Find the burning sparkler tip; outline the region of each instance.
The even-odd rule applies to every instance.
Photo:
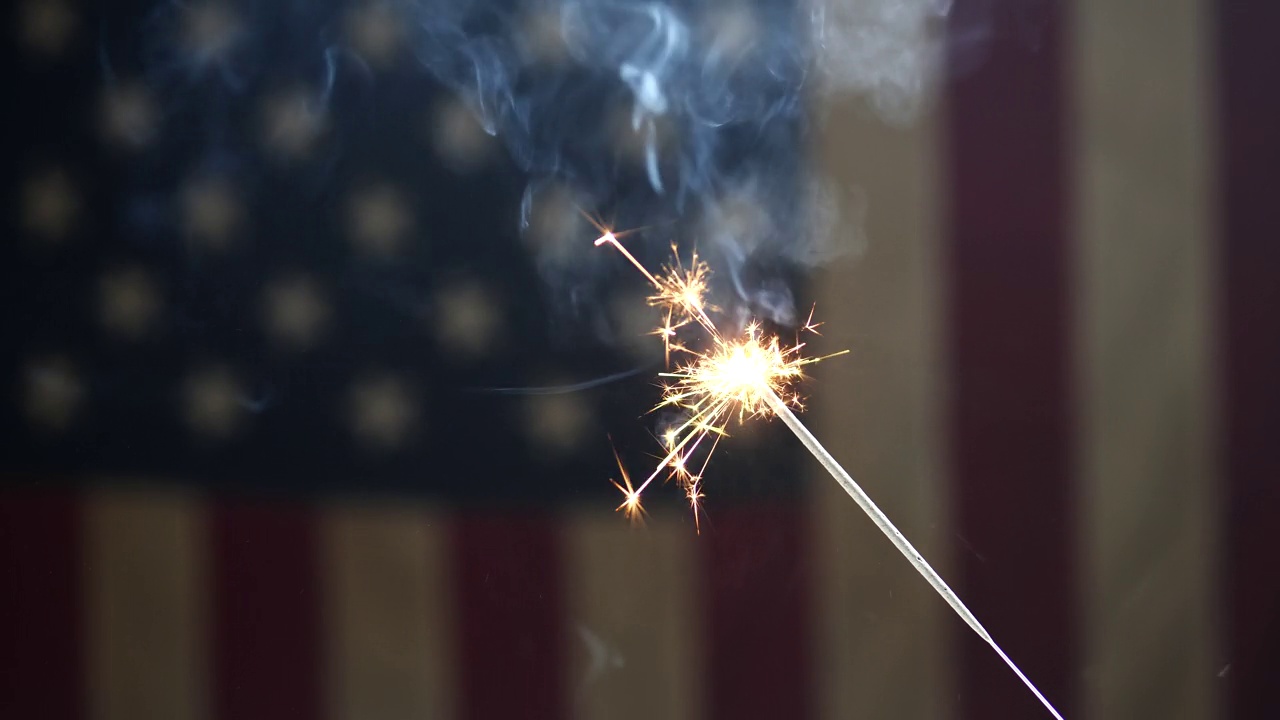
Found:
[[[736,415],[739,421],[772,414],[769,398],[781,397],[786,404],[800,408],[800,396],[790,387],[804,377],[803,367],[822,359],[801,355],[802,343],[787,347],[758,320],[750,320],[739,337],[724,336],[711,318],[721,310],[708,302],[710,267],[693,252],[686,266],[673,245],[673,259],[654,276],[619,241],[622,235],[593,220],[601,235],[595,241],[596,246],[609,244],[646,277],[656,290],[648,302],[664,310],[662,325],[652,332],[663,339],[669,370],[662,373],[662,400],[652,409],[675,408],[685,413],[685,420],[664,430],[659,440],[664,453],[653,473],[636,487],[623,469],[622,482],[612,481],[625,498],[618,509],[634,519],[644,512],[639,497],[649,484],[665,474],[665,481],[676,480],[684,491],[699,531],[704,471],[720,439],[727,436],[727,426]],[[711,345],[703,352],[684,340],[686,331],[703,335]],[[812,330],[817,327],[811,311],[803,329]],[[685,360],[672,366],[671,355],[680,354]]]

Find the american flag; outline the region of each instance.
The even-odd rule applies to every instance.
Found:
[[[24,0],[11,10],[7,245],[1,271],[9,300],[0,539],[0,718],[349,719],[420,718],[1044,718],[1044,711],[992,652],[956,619],[848,499],[773,423],[735,433],[711,474],[703,533],[674,500],[636,529],[612,512],[610,434],[638,461],[660,348],[640,341],[648,327],[641,287],[623,282],[594,298],[597,324],[568,322],[525,251],[528,243],[591,243],[570,201],[552,191],[523,236],[515,223],[525,179],[463,104],[415,70],[389,3],[328,4],[331,46],[360,59],[364,79],[333,79],[323,57],[306,57],[241,85],[230,54],[258,5],[209,0],[96,7],[74,0]],[[840,223],[866,241],[806,283],[825,321],[819,349],[853,351],[816,368],[806,421],[943,574],[1007,652],[1068,718],[1280,718],[1280,244],[1279,4],[1262,0],[956,0],[941,31],[949,49],[913,123],[889,125],[856,96],[823,105],[802,150],[844,199]],[[176,93],[195,73],[220,73],[224,94]],[[621,379],[574,392],[506,392],[615,375]],[[343,102],[320,103],[325,88],[348,92]]]

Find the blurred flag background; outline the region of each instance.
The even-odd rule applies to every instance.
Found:
[[[202,0],[171,4],[25,0],[10,8],[6,246],[0,268],[7,297],[0,508],[0,718],[344,719],[455,718],[1039,718],[1047,715],[996,656],[960,622],[776,422],[735,431],[709,472],[702,534],[677,498],[653,496],[648,524],[632,528],[616,513],[610,435],[630,464],[642,467],[660,357],[639,283],[620,282],[588,300],[600,323],[573,324],[557,311],[526,246],[589,254],[592,235],[567,194],[547,191],[518,232],[525,178],[461,100],[426,79],[407,50],[395,3],[326,3],[330,48],[360,63],[301,57],[245,83],[234,65],[213,62],[235,47],[255,4]],[[911,122],[888,122],[862,98],[815,98],[801,146],[807,169],[834,187],[835,225],[851,247],[795,288],[825,322],[817,349],[853,351],[815,368],[805,420],[932,562],[1025,672],[1069,718],[1280,718],[1280,307],[1280,99],[1272,77],[1280,64],[1280,5],[1262,0],[957,0],[935,29],[943,45]],[[866,23],[865,45],[891,33],[902,2],[828,3]],[[222,93],[184,92],[195,69],[222,74]],[[187,65],[120,61],[122,46],[145,60],[180,49]]]

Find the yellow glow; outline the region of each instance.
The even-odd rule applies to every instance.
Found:
[[[685,359],[660,377],[666,378],[661,402],[654,409],[677,408],[685,414],[684,421],[664,431],[660,441],[665,453],[652,474],[634,489],[624,469],[624,484],[613,483],[624,495],[624,503],[617,508],[633,518],[642,512],[640,494],[664,471],[681,486],[694,514],[695,524],[700,527],[699,505],[702,498],[702,475],[721,437],[726,436],[728,423],[735,417],[740,421],[773,413],[766,399],[771,393],[800,408],[800,398],[792,388],[804,376],[803,367],[823,359],[801,356],[802,343],[785,347],[777,336],[766,335],[757,321],[749,323],[739,338],[725,338],[710,317],[720,310],[707,302],[711,268],[694,253],[687,268],[683,265],[673,245],[673,260],[655,277],[620,243],[618,234],[592,220],[601,234],[595,241],[595,246],[612,245],[656,288],[648,303],[663,310],[663,324],[652,333],[663,339],[669,367],[673,352]],[[689,470],[690,459],[708,437],[713,437],[697,473]],[[691,349],[683,334],[699,332],[709,349],[704,352]],[[800,332],[817,332],[812,312]]]
[[[614,452],[623,482],[619,483],[615,480],[611,480],[612,484],[624,495],[624,501],[615,510],[622,511],[626,517],[634,523],[642,519],[645,513],[641,501],[639,492],[634,488],[630,477],[615,448]]]

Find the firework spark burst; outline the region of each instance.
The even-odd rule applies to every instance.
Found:
[[[664,453],[653,472],[634,488],[624,469],[622,483],[612,481],[626,499],[617,509],[634,521],[644,512],[640,496],[659,476],[677,483],[684,492],[700,532],[700,504],[703,497],[703,475],[713,453],[731,423],[776,414],[776,403],[801,408],[801,399],[793,385],[805,376],[804,367],[830,357],[802,356],[803,342],[785,346],[777,335],[766,334],[759,322],[751,321],[737,338],[724,335],[711,318],[721,310],[707,301],[711,268],[693,252],[687,265],[681,260],[677,248],[672,245],[672,259],[655,276],[619,241],[624,234],[615,232],[602,222],[583,213],[601,234],[594,242],[596,246],[611,245],[641,273],[654,289],[647,302],[661,311],[663,323],[651,333],[663,339],[668,371],[662,373],[662,398],[653,411],[675,410],[682,419],[665,430],[660,440]],[[800,332],[817,332],[811,316]],[[688,339],[700,340],[710,349],[698,351]]]

